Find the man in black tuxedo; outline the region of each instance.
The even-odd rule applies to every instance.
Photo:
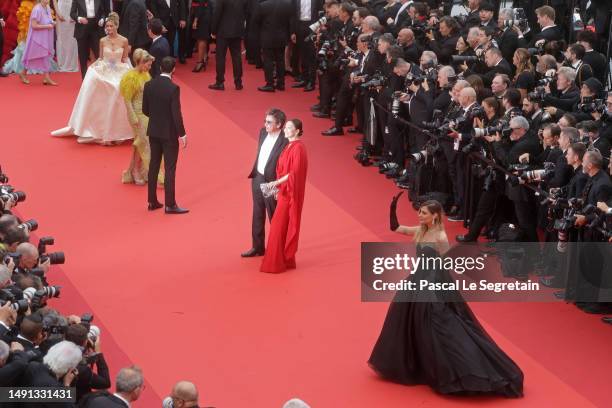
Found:
[[[149,51],[151,55],[155,58],[150,71],[152,77],[154,78],[160,75],[161,71],[160,66],[162,60],[166,57],[171,56],[171,50],[167,39],[162,36],[163,25],[160,19],[152,19],[148,25],[148,34],[152,42]]]
[[[116,391],[113,395],[105,391],[90,394],[80,402],[80,406],[84,408],[129,408],[131,403],[138,400],[144,388],[144,381],[142,371],[135,365],[130,367],[122,368],[117,375],[116,380]]]
[[[169,43],[173,55],[174,43],[178,27],[182,29],[186,27],[187,13],[186,0],[148,0],[148,8],[155,18],[159,18],[167,31],[164,35]],[[183,55],[178,57],[184,59]]]
[[[77,41],[79,62],[82,76],[84,79],[87,69],[87,62],[91,51],[97,59],[99,56],[99,43],[100,39],[103,35],[103,27],[104,19],[108,13],[108,2],[101,0],[73,0],[70,15],[71,19],[76,22],[74,30],[74,36]]]
[[[119,33],[128,39],[128,42],[131,47],[131,54],[137,48],[147,49],[149,45],[150,41],[147,31],[147,12],[145,0],[124,0],[119,29]]]
[[[281,91],[285,89],[285,61],[284,57],[285,51],[290,35],[293,31],[293,13],[291,0],[265,0],[257,6],[253,19],[253,23],[259,30],[266,84],[262,87],[258,87],[258,91],[269,92],[274,92],[275,88]],[[276,86],[274,83],[274,66],[276,66]]]
[[[232,61],[235,89],[240,90],[243,88],[242,79],[241,40],[244,36],[245,32],[245,24],[247,9],[247,0],[218,0],[214,6],[211,29],[214,38],[216,38],[216,82],[208,87],[214,90],[224,90],[225,72],[225,61],[228,48],[230,52]]]
[[[6,77],[9,75],[5,73],[1,69],[3,61],[2,59],[3,55],[4,37],[3,34],[3,29],[5,25],[5,23],[4,18],[0,10],[0,77]]]
[[[286,120],[285,113],[275,107],[266,112],[265,123],[265,127],[260,130],[257,154],[253,167],[248,177],[252,180],[252,195],[253,205],[252,228],[252,248],[240,255],[243,257],[251,257],[264,255],[265,251],[265,217],[267,212],[269,220],[272,219],[276,206],[276,200],[273,196],[266,198],[264,197],[260,187],[261,184],[276,180],[276,167],[279,156],[288,142],[284,135],[282,129]]]
[[[488,68],[487,72],[483,74],[478,74],[483,80],[485,87],[491,87],[492,82],[496,75],[501,74],[506,74],[509,78],[512,74],[512,67],[503,57],[502,52],[498,48],[492,47],[485,52],[485,62]],[[464,71],[464,77],[475,74],[472,70],[468,69]]]
[[[555,9],[549,6],[543,6],[535,9],[538,23],[541,27],[541,31],[533,36],[530,45],[531,48],[539,45],[539,44],[551,41],[558,41],[562,39],[562,33],[560,28],[555,25]]]
[[[318,20],[318,14],[323,8],[324,0],[292,0],[295,25],[295,34],[292,34],[291,41],[295,44],[294,51],[298,56],[298,61],[294,67],[294,73],[299,72],[298,67],[301,68],[301,76],[297,77],[298,81],[291,86],[296,88],[303,87],[305,91],[310,91],[314,90],[316,66],[315,55],[316,55],[313,43],[313,41],[306,40],[312,33],[308,27]]]
[[[143,96],[143,112],[149,119],[147,134],[149,138],[151,157],[148,178],[148,207],[149,211],[155,210],[163,206],[158,202],[156,193],[157,179],[162,158],[164,159],[165,179],[164,187],[165,193],[165,214],[183,214],[189,211],[178,206],[175,200],[175,177],[179,145],[178,139],[180,138],[184,149],[187,145],[187,138],[183,122],[180,104],[180,88],[172,82],[171,78],[175,69],[176,61],[173,57],[165,57],[161,62],[161,75],[145,84]]]
[[[435,53],[440,64],[451,64],[451,56],[456,53],[456,46],[459,36],[459,27],[457,21],[451,17],[445,16],[440,19],[439,28],[439,35],[435,35],[433,31],[426,32],[426,37],[428,41],[427,47]]]
[[[500,10],[497,24],[497,28],[500,30],[496,38],[499,47],[502,53],[503,58],[507,61],[512,61],[514,53],[522,44],[517,33],[513,27],[506,27],[505,22],[514,19],[514,14],[512,9],[507,8]]]
[[[590,66],[592,69],[594,77],[598,79],[602,84],[606,83],[605,75],[606,73],[606,57],[594,49],[597,44],[597,34],[591,31],[585,30],[578,33],[577,37],[578,43],[582,45],[585,49],[585,52],[582,61]]]

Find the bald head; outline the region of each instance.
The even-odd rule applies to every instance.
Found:
[[[414,34],[412,30],[408,28],[402,28],[398,33],[398,43],[401,45],[406,45],[412,43],[414,40]]]
[[[468,107],[475,102],[476,102],[477,96],[476,97],[476,92],[473,88],[469,87],[464,87],[460,92],[460,98],[459,96],[460,103],[463,108],[467,108]]]
[[[5,214],[1,216],[0,217],[0,238],[3,238],[5,236],[9,229],[16,227],[18,224],[18,218],[11,214]]]
[[[186,381],[178,381],[173,388],[172,396],[175,398],[190,402],[193,401],[198,402],[198,391],[196,386],[192,382]]]
[[[20,266],[24,267],[29,269],[35,267],[37,263],[39,255],[37,247],[30,243],[26,242],[18,245],[16,249],[17,253],[21,254]]]

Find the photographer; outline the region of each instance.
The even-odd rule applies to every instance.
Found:
[[[506,122],[509,122],[513,117],[518,116],[523,116],[522,105],[522,100],[521,93],[516,89],[511,88],[506,91],[502,99],[502,103],[504,114],[502,119]],[[537,133],[537,128],[533,130]]]
[[[512,69],[510,65],[502,56],[501,52],[498,48],[492,47],[485,51],[485,62],[488,68],[487,72],[483,74],[480,74],[469,69],[464,71],[464,77],[475,73],[480,75],[484,82],[485,86],[491,86],[494,77],[499,74],[504,74],[509,77],[511,75]]]
[[[293,54],[295,59],[292,65],[293,70],[296,75],[301,71],[301,76],[297,76],[292,88],[303,88],[306,92],[314,90],[314,84],[316,76],[316,66],[314,45],[312,39],[312,32],[309,27],[318,19],[317,15],[323,8],[323,0],[297,0],[293,2],[293,11],[295,27],[295,35],[291,35],[291,42],[294,43]]]
[[[582,123],[587,133],[589,139],[588,148],[597,150],[601,153],[603,160],[603,168],[607,168],[610,161],[610,151],[611,145],[608,139],[600,137],[600,127],[598,123],[594,121],[590,120]]]
[[[528,153],[531,157],[535,157],[541,153],[541,147],[536,136],[529,132],[529,123],[523,116],[516,116],[510,120],[509,124],[511,131],[509,145],[505,146],[502,143],[494,143],[495,154],[498,159],[504,166],[512,171],[515,166],[523,164],[519,159],[523,154]],[[523,238],[524,242],[538,242],[538,238],[536,230],[536,209],[535,198],[533,192],[523,185],[524,181],[508,178],[506,184],[506,195],[513,203],[516,217],[520,228],[523,234]],[[501,136],[497,135],[496,141],[501,142]],[[531,260],[537,254],[531,253]]]
[[[459,35],[459,27],[457,21],[451,17],[445,16],[440,19],[438,32],[435,35],[432,29],[425,34],[427,39],[426,44],[427,48],[434,52],[437,56],[439,63],[447,65],[451,63],[451,56],[455,53],[456,45]]]
[[[418,64],[422,51],[421,47],[416,43],[414,33],[410,28],[403,28],[398,32],[397,39],[398,45],[402,47],[404,60],[411,63]]]
[[[529,46],[530,48],[540,46],[546,42],[562,40],[562,33],[559,27],[555,25],[555,16],[556,14],[555,9],[549,6],[543,6],[536,9],[535,12],[537,17],[537,21],[541,28],[541,31],[533,36]]]
[[[568,66],[572,68],[576,71],[576,75],[575,82],[578,87],[581,87],[582,83],[589,78],[593,77],[593,71],[590,65],[583,62],[582,60],[585,54],[585,48],[581,44],[577,43],[569,46],[564,53],[565,59],[563,66]]]
[[[600,136],[608,140],[612,145],[612,91],[607,92],[606,106],[604,112],[600,115],[598,119],[601,123]],[[595,117],[598,115],[594,114],[593,116]]]
[[[597,41],[597,34],[588,30],[582,30],[577,35],[577,42],[583,46],[585,50],[584,56],[582,57],[582,61],[590,66],[593,72],[593,76],[599,80],[602,84],[607,82],[605,77],[607,65],[605,56],[593,49],[595,48]]]
[[[19,379],[27,367],[30,359],[28,355],[23,352],[23,348],[17,343],[11,343],[10,347],[5,341],[0,340],[0,387],[14,387],[18,385]]]
[[[552,117],[542,109],[543,101],[539,94],[529,93],[527,97],[523,98],[522,108],[523,116],[529,120],[530,124],[530,128],[536,130],[541,130],[542,125],[548,122],[552,121]]]
[[[545,110],[552,115],[559,115],[557,110],[571,111],[580,99],[580,89],[575,85],[576,71],[569,67],[562,67],[558,69],[556,77],[556,92],[552,93],[551,90],[550,82],[546,82],[545,89],[547,93],[544,98]]]
[[[515,29],[514,12],[512,8],[504,8],[499,11],[497,26],[499,32],[496,39],[504,59],[508,61],[512,60],[515,50],[521,46],[521,42]]]
[[[77,397],[77,401],[80,401],[85,395],[90,393],[94,390],[107,389],[111,386],[109,371],[107,364],[101,351],[100,336],[95,336],[95,340],[88,337],[89,331],[83,324],[71,324],[67,329],[65,337],[67,341],[74,343],[84,351],[83,359],[77,367],[78,374],[73,385],[76,387]],[[96,373],[92,370],[94,364],[96,367]]]

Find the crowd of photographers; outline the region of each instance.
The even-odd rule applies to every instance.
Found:
[[[60,297],[61,287],[48,284],[47,276],[52,265],[64,263],[65,259],[63,252],[48,252],[46,248],[54,243],[54,238],[46,236],[39,239],[37,245],[31,243],[31,234],[39,228],[35,220],[21,221],[11,210],[26,198],[25,193],[14,189],[8,182],[8,177],[0,170],[0,387],[49,387],[74,389],[76,402],[56,403],[35,402],[36,407],[129,407],[131,402],[136,401],[145,387],[141,370],[134,366],[121,369],[116,377],[114,393],[107,391],[111,386],[109,369],[101,348],[100,328],[92,324],[93,318],[91,314],[64,316],[52,307],[53,299]],[[171,393],[163,402],[163,408],[179,408],[196,407],[198,403],[198,392],[194,384],[182,380],[176,384]],[[2,407],[32,406],[32,403],[15,403],[1,402]],[[2,398],[9,398],[5,392]]]
[[[609,168],[612,139],[612,92],[606,92],[609,72],[607,23],[611,13],[609,4],[594,1],[587,7],[570,10],[569,2],[558,1],[556,7],[528,3],[525,8],[500,8],[482,0],[468,0],[467,15],[449,16],[453,2],[373,1],[337,3],[333,0],[323,3],[319,19],[307,27],[304,43],[311,46],[310,62],[303,63],[303,76],[315,71],[319,80],[319,103],[311,107],[314,117],[333,120],[324,136],[342,136],[344,132],[364,134],[355,159],[364,166],[377,165],[379,171],[409,193],[415,207],[425,199],[436,199],[444,205],[450,220],[463,222],[468,232],[455,238],[460,242],[476,242],[481,235],[502,242],[524,242],[521,267],[506,268],[516,279],[526,279],[531,271],[539,275],[540,284],[565,290],[555,293],[590,313],[612,312],[610,300],[601,300],[597,291],[612,284],[604,269],[576,277],[569,266],[595,254],[566,244],[612,242],[612,185]],[[594,22],[595,28],[586,26],[583,22]],[[594,287],[584,292],[583,284]]]

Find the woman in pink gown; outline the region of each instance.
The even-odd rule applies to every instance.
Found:
[[[284,133],[289,142],[277,161],[277,180],[264,185],[263,190],[278,189],[277,196],[277,206],[272,218],[267,248],[260,268],[261,272],[279,273],[296,267],[295,256],[298,246],[300,227],[301,214],[303,206],[308,163],[305,145],[300,138],[303,133],[301,120],[293,119],[286,122]]]
[[[51,69],[51,59],[54,54],[54,31],[55,23],[52,17],[51,10],[49,6],[49,0],[40,0],[39,4],[34,7],[31,14],[30,19],[29,31],[27,37],[22,62],[25,69],[19,75],[24,84],[30,84],[25,74],[27,70],[43,72],[44,74],[43,85],[58,85],[48,76]]]

